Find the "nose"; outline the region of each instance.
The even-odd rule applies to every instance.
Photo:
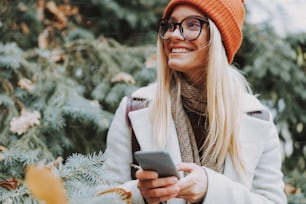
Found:
[[[170,37],[168,38],[173,39],[183,39],[183,37],[182,36],[178,25],[176,25],[174,29],[170,34]]]

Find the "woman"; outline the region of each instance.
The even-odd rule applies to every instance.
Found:
[[[128,113],[141,150],[152,150],[161,149],[169,152],[179,171],[184,172],[185,176],[179,180],[175,177],[158,178],[157,172],[138,170],[136,174],[137,180],[130,180],[130,163],[132,162],[131,141],[125,117],[127,97],[123,99],[116,113],[108,135],[105,166],[104,170],[110,179],[133,193],[133,203],[158,203],[166,201],[172,203],[239,204],[286,204],[286,197],[283,191],[284,184],[282,180],[280,148],[277,132],[270,113],[250,92],[247,83],[244,78],[231,64],[235,54],[239,48],[242,40],[242,26],[244,18],[244,7],[242,0],[171,0],[164,11],[163,18],[159,23],[158,54],[158,79],[156,84],[140,89],[134,93],[132,97],[143,98],[150,102],[149,107]]]

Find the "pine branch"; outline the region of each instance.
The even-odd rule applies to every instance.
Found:
[[[20,64],[23,59],[23,50],[22,50],[14,43],[4,44],[0,43],[0,67],[9,68],[7,69],[12,69],[15,71],[19,68]]]

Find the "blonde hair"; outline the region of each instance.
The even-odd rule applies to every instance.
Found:
[[[228,64],[227,58],[220,33],[213,22],[209,20],[210,36],[210,44],[208,54],[207,74],[206,78],[207,98],[207,104],[209,127],[207,138],[202,146],[206,147],[203,157],[205,158],[209,157],[216,162],[218,168],[223,165],[229,151],[229,153],[238,172],[244,173],[244,163],[240,151],[238,139],[239,135],[239,124],[242,111],[241,109],[240,100],[243,94],[250,90],[250,89],[245,79],[234,66]],[[160,149],[164,148],[166,143],[169,132],[169,124],[171,117],[170,83],[174,76],[174,71],[167,66],[167,59],[164,50],[162,40],[158,39],[157,51],[158,63],[157,88],[156,96],[152,103],[152,116],[154,141],[156,148]]]

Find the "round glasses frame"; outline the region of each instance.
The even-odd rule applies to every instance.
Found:
[[[169,35],[167,38],[166,35],[169,31],[173,32],[176,30],[177,26],[179,26],[179,30],[181,35],[185,40],[190,41],[196,40],[200,35],[202,31],[203,24],[205,24],[209,25],[209,23],[207,19],[204,19],[200,17],[194,16],[190,16],[185,18],[178,23],[177,22],[173,22],[173,20],[165,18],[159,20],[159,37],[160,35],[161,39],[166,40],[170,38]],[[188,23],[187,25],[183,23],[189,22],[188,21],[189,19],[192,24],[192,20],[196,20],[198,23],[200,29],[198,31],[196,30],[191,32],[198,32],[198,33],[191,37],[188,37],[187,34],[185,36],[184,31],[184,27],[189,26]]]

